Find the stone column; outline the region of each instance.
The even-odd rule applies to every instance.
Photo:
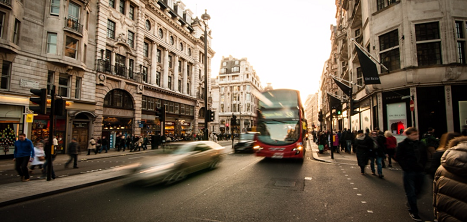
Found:
[[[179,56],[175,55],[177,56],[174,56],[174,74],[173,87],[173,91],[178,91],[178,87],[179,71],[179,65],[178,60],[179,62]]]
[[[195,74],[194,69],[195,71],[195,67],[194,65],[190,66],[192,67],[191,70],[191,96],[195,96],[195,85],[198,83],[196,82],[195,81]]]
[[[111,72],[114,73],[115,71],[115,69],[113,68],[112,70],[112,66],[113,67],[115,67],[116,55],[116,54],[113,50],[111,53]]]
[[[152,85],[156,85],[156,80],[157,62],[157,45],[154,41],[152,45],[151,63],[151,68],[150,79],[149,83]]]
[[[187,94],[187,81],[188,83],[187,76],[187,62],[185,59],[182,63],[183,68],[182,69],[183,73],[182,86],[182,92],[183,94]]]
[[[163,79],[162,77],[163,82],[162,87],[164,88],[168,88],[168,83],[169,65],[168,57],[169,53],[167,49],[165,49],[164,52],[163,70]]]
[[[453,132],[454,130],[453,108],[452,103],[452,96],[451,85],[445,85],[445,99],[446,115],[446,119],[448,132]]]

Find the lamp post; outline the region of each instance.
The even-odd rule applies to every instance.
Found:
[[[211,15],[207,14],[207,9],[205,9],[205,13],[200,17],[203,19],[205,25],[204,36],[204,103],[205,107],[204,114],[205,118],[204,139],[208,141],[208,111],[207,113],[208,107],[208,99],[207,95],[208,89],[208,72],[207,63],[208,55],[207,57],[208,52],[207,41],[207,21],[210,20],[210,16]]]

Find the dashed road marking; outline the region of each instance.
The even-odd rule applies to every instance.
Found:
[[[373,211],[371,210],[367,210],[368,213],[373,213]]]
[[[362,204],[368,203],[365,201],[361,201]]]
[[[357,192],[357,196],[362,196],[362,194],[358,194]]]

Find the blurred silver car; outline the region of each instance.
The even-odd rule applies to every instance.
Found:
[[[171,184],[184,179],[187,175],[200,170],[208,168],[215,169],[223,158],[224,152],[224,147],[216,143],[209,141],[196,141],[194,142],[176,142],[166,145],[174,149],[172,153],[167,155],[160,155],[148,157],[137,167],[133,169],[132,175],[129,176],[130,181],[145,185],[153,185],[161,183]]]

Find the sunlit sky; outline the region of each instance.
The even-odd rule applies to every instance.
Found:
[[[324,63],[328,59],[331,48],[330,35],[330,25],[335,23],[335,1],[331,0],[237,0],[181,0],[194,13],[194,17],[200,18],[206,8],[211,18],[208,24],[212,31],[212,48],[216,53],[212,61],[212,77],[218,76],[219,72],[221,59],[230,55],[238,59],[246,57],[259,76],[263,87],[268,83],[272,83],[273,88],[287,88],[300,90],[303,102],[307,95],[317,92],[320,77]]]

